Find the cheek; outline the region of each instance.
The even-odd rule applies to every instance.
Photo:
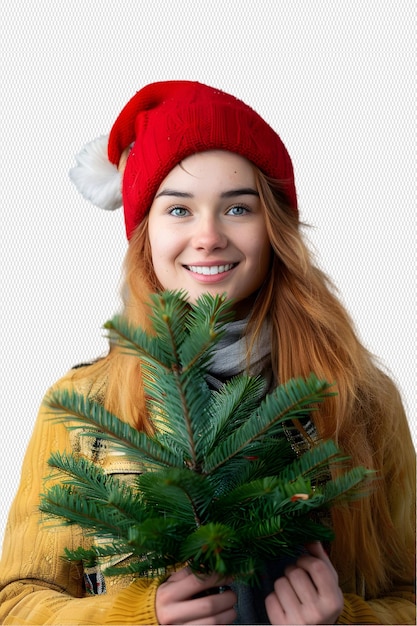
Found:
[[[149,241],[151,252],[151,257],[154,270],[156,275],[159,280],[160,278],[161,268],[163,263],[164,253],[165,247],[162,238],[157,236],[156,232],[153,228],[149,228]]]
[[[160,280],[161,276],[167,272],[167,250],[159,241],[158,244],[152,247],[151,248],[152,257],[152,261],[155,273]]]
[[[175,262],[179,252],[176,240],[172,237],[172,233],[161,229],[154,230],[150,229],[149,234],[149,238],[151,250],[151,255],[154,271],[157,278],[163,287],[168,289],[172,286],[165,282],[172,276],[175,269]]]

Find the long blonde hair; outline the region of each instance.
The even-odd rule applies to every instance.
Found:
[[[334,438],[356,465],[360,464],[375,470],[380,478],[369,496],[351,505],[336,507],[331,514],[336,537],[332,547],[332,558],[343,583],[355,570],[366,582],[367,595],[374,596],[381,594],[396,579],[406,579],[413,570],[413,556],[406,552],[413,543],[414,532],[410,512],[389,501],[388,482],[414,488],[414,474],[411,459],[408,476],[400,475],[394,454],[399,454],[409,434],[399,393],[391,380],[375,363],[373,358],[357,338],[351,319],[338,299],[328,278],[313,262],[294,212],[287,205],[279,183],[268,178],[255,168],[257,186],[273,252],[270,273],[255,303],[250,320],[251,336],[256,337],[268,317],[272,327],[272,366],[277,380],[281,382],[297,376],[306,376],[311,372],[337,385],[337,395],[327,400],[313,416],[320,436]],[[138,359],[122,354],[115,345],[106,358],[93,366],[99,376],[105,372],[108,379],[105,406],[139,429],[150,431]],[[153,267],[145,217],[131,239],[125,262],[125,315],[131,323],[149,327],[148,304],[149,294],[160,289]]]

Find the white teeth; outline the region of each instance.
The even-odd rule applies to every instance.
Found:
[[[233,264],[225,264],[227,265],[213,266],[187,266],[189,270],[194,273],[206,275],[214,275],[222,273],[228,271],[233,268]]]

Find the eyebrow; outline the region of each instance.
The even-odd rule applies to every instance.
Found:
[[[259,194],[255,189],[251,188],[241,188],[239,189],[235,189],[228,191],[222,193],[221,196],[223,198],[230,198],[244,195],[248,195],[259,196]]]
[[[251,188],[239,188],[223,192],[220,195],[221,198],[231,198],[240,196],[245,195],[259,196],[259,193],[255,189]],[[158,193],[155,197],[158,198],[162,196],[169,196],[183,198],[194,198],[193,194],[179,191],[172,189],[167,188]]]
[[[171,196],[183,198],[192,198],[193,196],[192,194],[184,192],[182,192],[167,188],[168,189],[164,189],[155,196],[155,198],[158,198],[162,196]]]

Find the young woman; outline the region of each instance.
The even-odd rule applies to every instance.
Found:
[[[121,112],[108,138],[91,143],[81,153],[71,177],[85,196],[104,208],[115,208],[123,202],[129,247],[125,267],[125,314],[132,323],[148,327],[147,308],[149,293],[163,289],[185,289],[191,303],[202,293],[226,293],[234,302],[236,318],[230,325],[210,369],[210,384],[218,388],[227,379],[245,371],[264,375],[268,387],[296,376],[316,375],[337,382],[338,395],[326,400],[315,415],[310,436],[333,437],[353,462],[377,470],[378,480],[370,495],[350,506],[338,506],[330,516],[336,537],[328,554],[318,542],[307,546],[307,552],[275,578],[259,612],[259,599],[240,595],[239,589],[227,587],[223,593],[205,595],[200,592],[232,582],[211,577],[197,579],[185,566],[164,579],[105,579],[99,568],[94,570],[62,560],[64,549],[86,544],[87,540],[76,527],[47,528],[41,523],[38,506],[50,452],[71,449],[99,463],[108,472],[128,475],[134,470],[96,437],[82,437],[51,421],[42,406],[23,467],[22,480],[9,519],[0,569],[0,616],[3,624],[197,624],[260,623],[283,624],[410,624],[415,622],[413,587],[415,472],[414,450],[399,394],[392,381],[379,369],[355,335],[352,324],[324,274],[313,265],[299,229],[296,195],[290,157],[277,134],[249,107],[232,96],[197,82],[177,81],[151,84],[138,92]],[[137,360],[112,346],[106,358],[73,370],[53,387],[74,389],[97,400],[138,429],[150,428]],[[103,157],[100,151],[103,145],[109,153]]]

